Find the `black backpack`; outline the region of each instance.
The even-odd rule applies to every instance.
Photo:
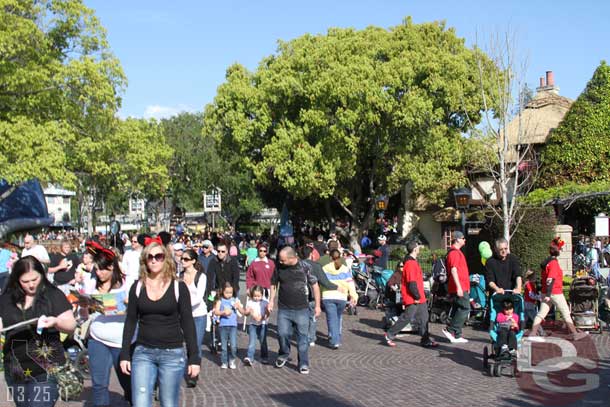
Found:
[[[446,265],[446,261],[448,254],[455,248],[450,248],[445,256],[446,257],[440,257],[433,263],[432,270],[432,276],[434,281],[442,284],[447,282],[448,277],[448,273]]]

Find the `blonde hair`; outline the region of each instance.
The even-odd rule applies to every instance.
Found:
[[[149,274],[147,266],[147,258],[152,249],[156,248],[160,248],[165,256],[161,273],[161,278],[166,281],[170,281],[176,279],[176,266],[172,256],[170,252],[167,247],[155,242],[154,242],[143,248],[140,258],[140,270],[139,277],[142,282],[144,282]]]

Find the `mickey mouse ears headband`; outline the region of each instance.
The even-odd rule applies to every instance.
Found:
[[[147,246],[153,243],[158,243],[158,244],[163,246],[164,245],[160,237],[158,236],[154,238],[148,237],[147,235],[144,240],[144,246]]]
[[[116,256],[113,251],[103,247],[98,243],[94,241],[87,241],[86,244],[86,248],[89,253],[96,257],[101,256],[105,258],[110,261],[114,260]]]
[[[555,237],[552,241],[552,244],[555,245],[560,249],[565,245],[565,241],[564,241],[558,236],[559,237]]]

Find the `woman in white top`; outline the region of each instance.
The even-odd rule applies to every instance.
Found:
[[[181,260],[183,267],[181,278],[187,286],[189,290],[196,333],[199,357],[201,357],[201,347],[205,330],[206,322],[206,316],[208,312],[205,299],[205,295],[207,283],[207,277],[202,266],[198,261],[198,255],[193,249],[187,249],[181,256]],[[187,387],[196,387],[198,377],[192,378],[186,375]]]
[[[87,249],[93,255],[95,265],[93,277],[84,289],[85,293],[103,303],[105,313],[96,317],[91,324],[89,330],[90,337],[88,343],[89,365],[91,373],[93,406],[110,406],[109,383],[111,371],[113,365],[127,401],[131,401],[131,394],[130,377],[122,372],[119,365],[119,356],[121,349],[126,307],[127,292],[124,282],[124,276],[119,265],[119,260],[114,252],[94,242],[88,242]]]

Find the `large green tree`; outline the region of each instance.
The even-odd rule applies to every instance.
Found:
[[[131,197],[145,198],[147,200],[157,200],[165,195],[170,185],[170,175],[167,167],[173,155],[173,149],[165,141],[159,124],[155,120],[136,119],[131,118],[124,120],[118,120],[102,140],[91,141],[77,152],[86,164],[83,168],[83,172],[77,172],[79,185],[78,198],[83,210],[88,209],[90,218],[94,219],[94,209],[102,202],[108,203],[109,197],[114,201],[126,201]],[[109,213],[118,208],[110,207]]]
[[[610,66],[603,60],[592,76],[585,89],[573,104],[556,130],[552,132],[542,154],[541,176],[539,182],[542,188],[556,187],[571,183],[580,185],[603,181],[610,181]]]
[[[252,173],[249,169],[239,167],[240,162],[232,157],[221,157],[218,150],[225,148],[217,140],[208,135],[202,135],[203,121],[203,113],[184,113],[161,121],[162,132],[167,144],[173,148],[173,155],[169,163],[169,168],[171,179],[171,190],[174,204],[190,210],[202,208],[203,200],[202,191],[210,191],[212,187],[222,188],[223,213],[229,216],[230,220],[234,222],[244,219],[260,210],[263,205],[254,186]]]
[[[252,169],[257,183],[266,189],[294,197],[338,205],[351,219],[355,228],[368,227],[374,214],[374,196],[382,194],[395,195],[407,181],[413,183],[413,193],[425,195],[431,203],[442,203],[451,187],[465,183],[463,133],[479,122],[482,105],[476,61],[479,51],[468,49],[452,29],[447,29],[443,23],[414,24],[409,17],[404,23],[388,30],[371,26],[365,30],[330,29],[326,35],[305,35],[289,42],[279,42],[277,53],[264,59],[254,73],[237,64],[227,69],[227,81],[219,87],[214,103],[208,106],[205,113],[204,134],[214,135],[224,145],[221,154],[241,159],[244,168]]]
[[[59,182],[67,186],[75,185],[75,172],[94,174],[86,168],[87,160],[96,155],[95,143],[111,131],[115,123],[115,114],[120,104],[120,94],[125,85],[125,78],[119,63],[109,50],[104,31],[94,14],[81,0],[0,0],[0,134],[4,137],[0,147],[0,175],[13,183],[33,177],[46,181]]]

